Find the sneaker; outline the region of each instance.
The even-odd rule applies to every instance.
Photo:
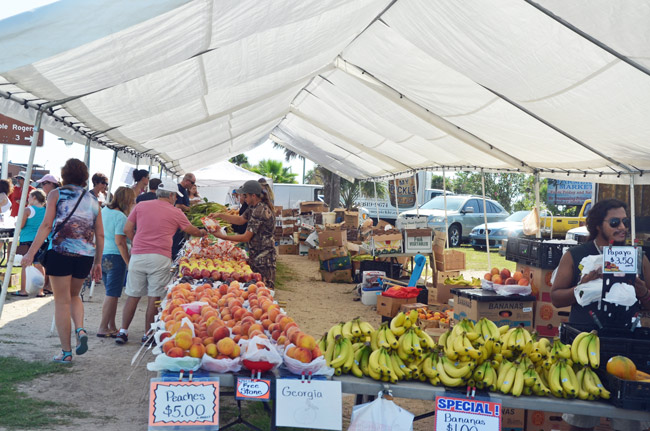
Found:
[[[122,345],[127,343],[128,341],[128,335],[125,333],[121,332],[116,335],[115,340],[116,344]]]
[[[149,336],[145,335],[144,335],[141,340],[141,344],[145,346],[148,346],[154,343],[155,341],[153,337],[150,338]]]

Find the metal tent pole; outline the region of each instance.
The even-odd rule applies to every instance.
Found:
[[[413,174],[415,187],[416,207],[416,214],[419,218],[419,206],[418,187],[418,182],[417,173],[415,170]]]
[[[488,223],[487,218],[487,211],[485,193],[485,175],[483,171],[481,173],[482,196],[483,202],[483,209],[485,232],[486,247],[487,255],[488,268],[492,268],[491,263],[490,251],[489,242]]]
[[[632,245],[637,245],[635,244],[636,238],[635,215],[635,192],[634,175],[630,174],[630,213],[631,227],[630,225],[631,233],[631,237]]]
[[[449,248],[449,240],[448,227],[447,208],[447,204],[446,181],[446,173],[443,165],[442,174],[443,172],[443,191],[444,211],[445,233],[446,239],[446,243],[445,248]]]
[[[8,145],[4,143],[3,148],[2,167],[1,178],[3,179],[7,179],[8,177]]]
[[[379,211],[377,194],[376,181],[373,181],[374,195],[375,204],[377,217],[377,223],[379,223]]]
[[[41,130],[41,123],[44,110],[50,107],[44,104],[37,112],[33,130],[28,163],[25,176],[25,185],[22,189],[19,210],[16,220],[22,220],[25,212],[25,205],[29,189],[36,147]],[[20,223],[17,223],[14,232],[14,237],[7,262],[6,270],[0,294],[0,317],[1,317],[12,273],[16,251],[19,242],[20,234],[22,227]]]
[[[111,190],[113,186],[115,168],[116,166],[116,162],[118,153],[115,149],[113,155],[111,168],[110,172],[109,183],[107,190],[107,202],[111,202],[111,197],[112,195]]]
[[[397,219],[399,216],[399,206],[397,190],[398,186],[397,180],[395,175],[393,180],[394,190],[395,204],[396,210],[396,214],[395,225],[397,221]]]
[[[538,216],[538,220],[542,219],[541,218],[540,205],[540,197],[539,176],[539,172],[536,172],[535,175],[534,192],[535,190],[535,207],[537,210]],[[541,225],[536,234],[536,238],[541,238]]]

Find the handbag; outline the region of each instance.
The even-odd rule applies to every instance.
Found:
[[[57,225],[55,229],[51,234],[50,238],[54,238],[54,237],[62,228],[68,221],[77,209],[87,190],[84,189],[73,209],[63,221],[63,222]],[[41,252],[41,253],[38,257],[39,264],[45,267],[47,260],[47,256],[50,249],[45,249],[47,250]],[[48,238],[44,244],[49,242]]]

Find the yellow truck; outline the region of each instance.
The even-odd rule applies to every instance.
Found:
[[[592,200],[587,198],[584,202],[577,216],[563,216],[541,217],[540,221],[542,234],[545,237],[550,237],[552,232],[552,238],[557,238],[564,239],[567,231],[571,229],[585,225],[586,218],[592,205]]]

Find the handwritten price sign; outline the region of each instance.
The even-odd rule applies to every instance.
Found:
[[[236,382],[236,388],[235,399],[248,400],[269,401],[271,392],[271,381],[266,379],[254,379],[237,377]]]
[[[637,269],[638,255],[636,247],[624,246],[605,246],[603,249],[603,273],[637,273]]]
[[[207,429],[214,426],[218,426],[219,420],[219,381],[172,382],[152,381],[150,389],[150,404],[149,427],[176,426],[181,425]]]
[[[501,429],[501,404],[496,402],[450,397],[436,397],[435,431],[488,431]]]

